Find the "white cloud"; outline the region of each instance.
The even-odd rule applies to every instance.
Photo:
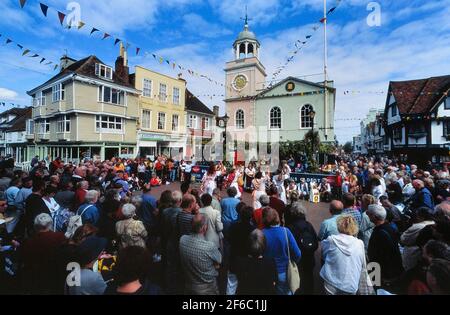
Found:
[[[15,100],[17,98],[18,94],[18,93],[12,90],[7,89],[5,88],[1,88],[0,86],[0,99],[5,100]]]
[[[230,30],[220,25],[208,22],[204,18],[197,14],[193,13],[188,13],[183,18],[184,23],[183,28],[190,34],[196,36],[210,38],[214,38],[226,35],[233,34]]]

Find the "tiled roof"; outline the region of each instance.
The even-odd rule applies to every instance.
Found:
[[[442,76],[438,77],[433,77],[426,79],[394,82],[390,82],[390,92],[392,92],[395,98],[397,106],[401,114],[420,114],[429,112],[439,101],[443,97],[443,93],[447,92],[450,88],[450,76]]]
[[[188,90],[186,88],[186,110],[188,111],[192,111],[202,113],[209,115],[214,115],[213,111],[212,111],[202,102],[196,97]]]
[[[22,131],[26,129],[26,121],[27,119],[31,119],[32,111],[32,107],[22,109],[18,108],[14,108],[4,112],[0,114],[0,116],[2,116],[12,114],[16,115],[17,117],[12,120],[11,121],[0,124],[0,128],[5,130],[8,131]]]
[[[61,78],[69,74],[77,74],[93,78],[98,80],[102,80],[106,82],[110,82],[108,80],[104,80],[95,74],[95,63],[105,64],[99,59],[93,55],[82,59],[76,62],[69,66],[59,73],[40,86],[44,86],[56,81]],[[117,77],[113,67],[113,82],[119,85],[130,87],[134,87],[128,82],[124,82],[121,78]]]

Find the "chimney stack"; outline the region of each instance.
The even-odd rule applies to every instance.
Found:
[[[213,106],[213,112],[215,117],[219,117],[219,106]]]
[[[124,83],[130,83],[129,76],[129,70],[127,56],[127,52],[121,41],[120,46],[120,54],[116,60],[115,67],[115,72],[117,77],[121,79]]]
[[[69,57],[65,54],[60,59],[60,70],[61,72],[65,70],[68,67],[76,62],[77,61]]]

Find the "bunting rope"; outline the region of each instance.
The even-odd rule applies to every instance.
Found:
[[[324,22],[328,20],[328,16],[334,12],[338,8],[342,1],[343,0],[336,0],[336,5],[327,11],[326,17],[321,18],[312,28],[313,32],[307,35],[304,39],[298,40],[294,43],[295,49],[286,59],[284,64],[277,67],[275,72],[272,74],[272,78],[270,82],[269,87],[271,87],[273,83],[277,78],[280,73],[293,61],[295,57],[301,50],[309,41],[317,31]]]
[[[7,106],[7,104],[8,104],[15,108],[17,107],[18,108],[23,108],[21,107],[25,108],[28,106],[19,104],[6,101],[0,101],[0,106],[4,106],[3,107]]]
[[[58,64],[52,61],[50,61],[46,58],[37,53],[33,53],[32,50],[26,48],[22,45],[15,41],[10,37],[6,37],[6,40],[4,45],[2,46],[7,46],[11,44],[16,44],[16,45],[22,52],[22,56],[24,57],[26,56],[30,58],[34,58],[41,57],[40,61],[39,63],[47,66],[51,66],[51,69],[52,67],[54,72],[59,66]],[[0,41],[2,37],[4,38],[3,34],[0,34]],[[46,61],[45,63],[43,62]]]
[[[143,51],[140,47],[113,35],[106,32],[101,31],[99,28],[90,26],[84,22],[80,20],[77,31],[86,26],[91,27],[90,36],[97,33],[101,34],[101,40],[105,41],[109,38],[114,39],[114,46],[121,42],[125,45],[126,48],[134,47],[136,57],[141,54],[145,57],[153,56],[152,57],[161,64],[165,64],[165,63],[174,69],[178,68],[182,72],[187,73],[193,77],[197,77],[202,78],[218,86],[226,87],[232,89],[224,84],[217,81],[206,75],[202,74],[187,67],[181,65],[174,61],[168,59],[155,53],[147,51]],[[52,7],[47,4],[38,1],[43,15],[47,18],[49,8],[56,12],[58,16],[61,26],[64,26],[64,21],[66,18],[66,14]],[[19,0],[19,4],[23,10],[27,0]],[[69,24],[67,28],[72,28]]]

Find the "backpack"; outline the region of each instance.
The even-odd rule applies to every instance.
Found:
[[[318,241],[316,235],[311,231],[309,227],[305,227],[305,228],[300,229],[300,232],[298,242],[299,248],[300,246],[301,251],[312,252],[316,251],[318,247]]]
[[[51,216],[53,220],[53,231],[58,232],[66,232],[70,219],[75,214],[66,208],[61,208],[51,213]]]
[[[83,225],[82,218],[82,216],[86,210],[93,206],[94,205],[89,205],[82,211],[80,215],[76,214],[76,215],[71,216],[68,222],[67,231],[65,232],[65,236],[68,240],[69,239],[73,236],[75,232],[79,227]]]

